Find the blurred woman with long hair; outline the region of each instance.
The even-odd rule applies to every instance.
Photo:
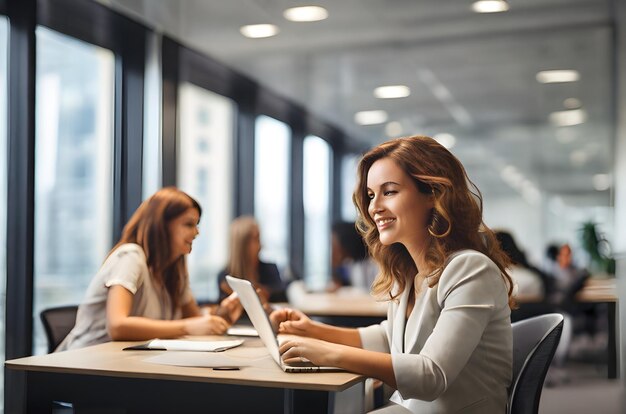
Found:
[[[79,307],[75,326],[56,351],[72,349],[114,340],[145,340],[153,338],[171,338],[187,335],[223,334],[231,324],[222,317],[214,315],[203,315],[190,290],[185,256],[191,252],[193,242],[199,233],[198,226],[202,210],[199,204],[187,194],[173,187],[167,187],[158,191],[140,205],[124,228],[120,241],[114,246],[88,288],[85,300]],[[237,319],[242,310],[237,298],[231,297],[222,302],[222,314],[233,321]]]
[[[256,288],[263,301],[282,302],[286,301],[285,287],[276,264],[262,261],[259,256],[261,249],[260,229],[256,220],[251,216],[240,216],[231,222],[230,233],[229,255],[227,266],[218,274],[218,283],[220,291],[220,299],[224,298],[232,292],[225,279],[226,275],[249,280]]]

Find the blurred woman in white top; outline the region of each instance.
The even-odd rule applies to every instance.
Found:
[[[191,252],[193,242],[199,233],[198,226],[202,210],[199,204],[187,194],[173,187],[168,187],[160,190],[141,204],[124,228],[121,239],[111,251],[88,288],[85,299],[79,307],[75,326],[56,351],[61,351],[116,340],[145,340],[155,338],[171,338],[188,335],[222,334],[240,316],[242,309],[237,298],[231,296],[222,302],[221,316],[203,315],[190,290],[185,256]]]

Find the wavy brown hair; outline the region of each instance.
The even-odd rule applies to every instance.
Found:
[[[408,278],[418,274],[418,269],[407,249],[400,242],[387,246],[381,243],[375,222],[368,212],[370,200],[367,187],[367,176],[372,165],[378,160],[385,158],[391,159],[407,174],[412,178],[418,191],[425,194],[432,194],[434,202],[428,231],[430,239],[424,255],[429,270],[433,270],[428,279],[429,287],[435,286],[438,282],[448,258],[452,253],[464,249],[473,249],[486,255],[497,265],[508,286],[509,302],[513,307],[512,293],[513,283],[506,270],[509,264],[509,259],[501,249],[492,231],[482,221],[482,196],[477,187],[472,183],[460,161],[445,148],[432,138],[424,136],[412,136],[388,141],[374,148],[364,155],[357,168],[357,184],[353,197],[358,213],[357,229],[361,232],[372,256],[380,265],[380,272],[372,287],[374,295],[387,296],[394,300],[406,289]],[[398,288],[397,292],[391,292],[395,284]]]
[[[188,284],[188,272],[185,257],[182,256],[171,262],[171,244],[168,224],[191,208],[196,209],[201,216],[202,211],[198,202],[185,193],[174,187],[165,187],[158,191],[140,205],[130,219],[124,228],[120,239],[112,251],[121,245],[127,243],[133,243],[139,245],[144,251],[152,279],[160,286],[164,288],[169,296],[172,304],[172,311],[176,310],[181,304],[182,296]]]

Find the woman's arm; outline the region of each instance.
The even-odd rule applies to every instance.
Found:
[[[197,316],[201,316],[202,312],[195,299],[196,298],[191,298],[193,299],[182,306],[182,312],[183,318],[185,318]]]
[[[211,315],[190,317],[178,320],[159,320],[137,316],[129,316],[132,308],[133,294],[121,285],[114,285],[109,288],[106,313],[107,319],[107,329],[110,337],[114,340],[145,340],[155,338],[172,338],[187,335],[198,335],[221,334],[225,332],[229,324],[223,319],[217,316]]]
[[[300,362],[302,357],[320,366],[334,366],[381,380],[396,389],[396,382],[390,353],[363,350],[359,330],[351,328],[341,328],[313,321],[301,312],[296,310],[286,308],[277,310],[270,315],[270,319],[279,333],[287,333],[301,336],[301,338],[293,338],[282,343],[280,347],[281,358],[288,364]]]
[[[307,338],[294,338],[281,344],[280,349],[281,357],[287,364],[301,362],[304,357],[319,366],[332,366],[341,368],[370,377],[379,379],[395,389],[396,383],[392,362],[391,355],[387,353],[377,352],[356,348],[352,346],[332,343],[317,339]]]
[[[275,311],[270,315],[270,319],[275,330],[280,333],[291,334],[319,339],[326,341],[358,348],[362,347],[360,335],[357,329],[351,328],[341,328],[313,321],[300,311],[288,308],[284,308]]]

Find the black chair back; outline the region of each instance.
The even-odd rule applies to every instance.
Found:
[[[66,306],[45,309],[39,314],[46,334],[48,345],[48,351],[49,353],[53,352],[73,328],[75,324],[78,307],[77,305],[72,305]]]
[[[563,327],[563,315],[554,313],[543,315],[523,320],[512,324],[513,336],[513,381],[509,390],[509,401],[508,414],[537,414],[544,380],[559,342]]]

